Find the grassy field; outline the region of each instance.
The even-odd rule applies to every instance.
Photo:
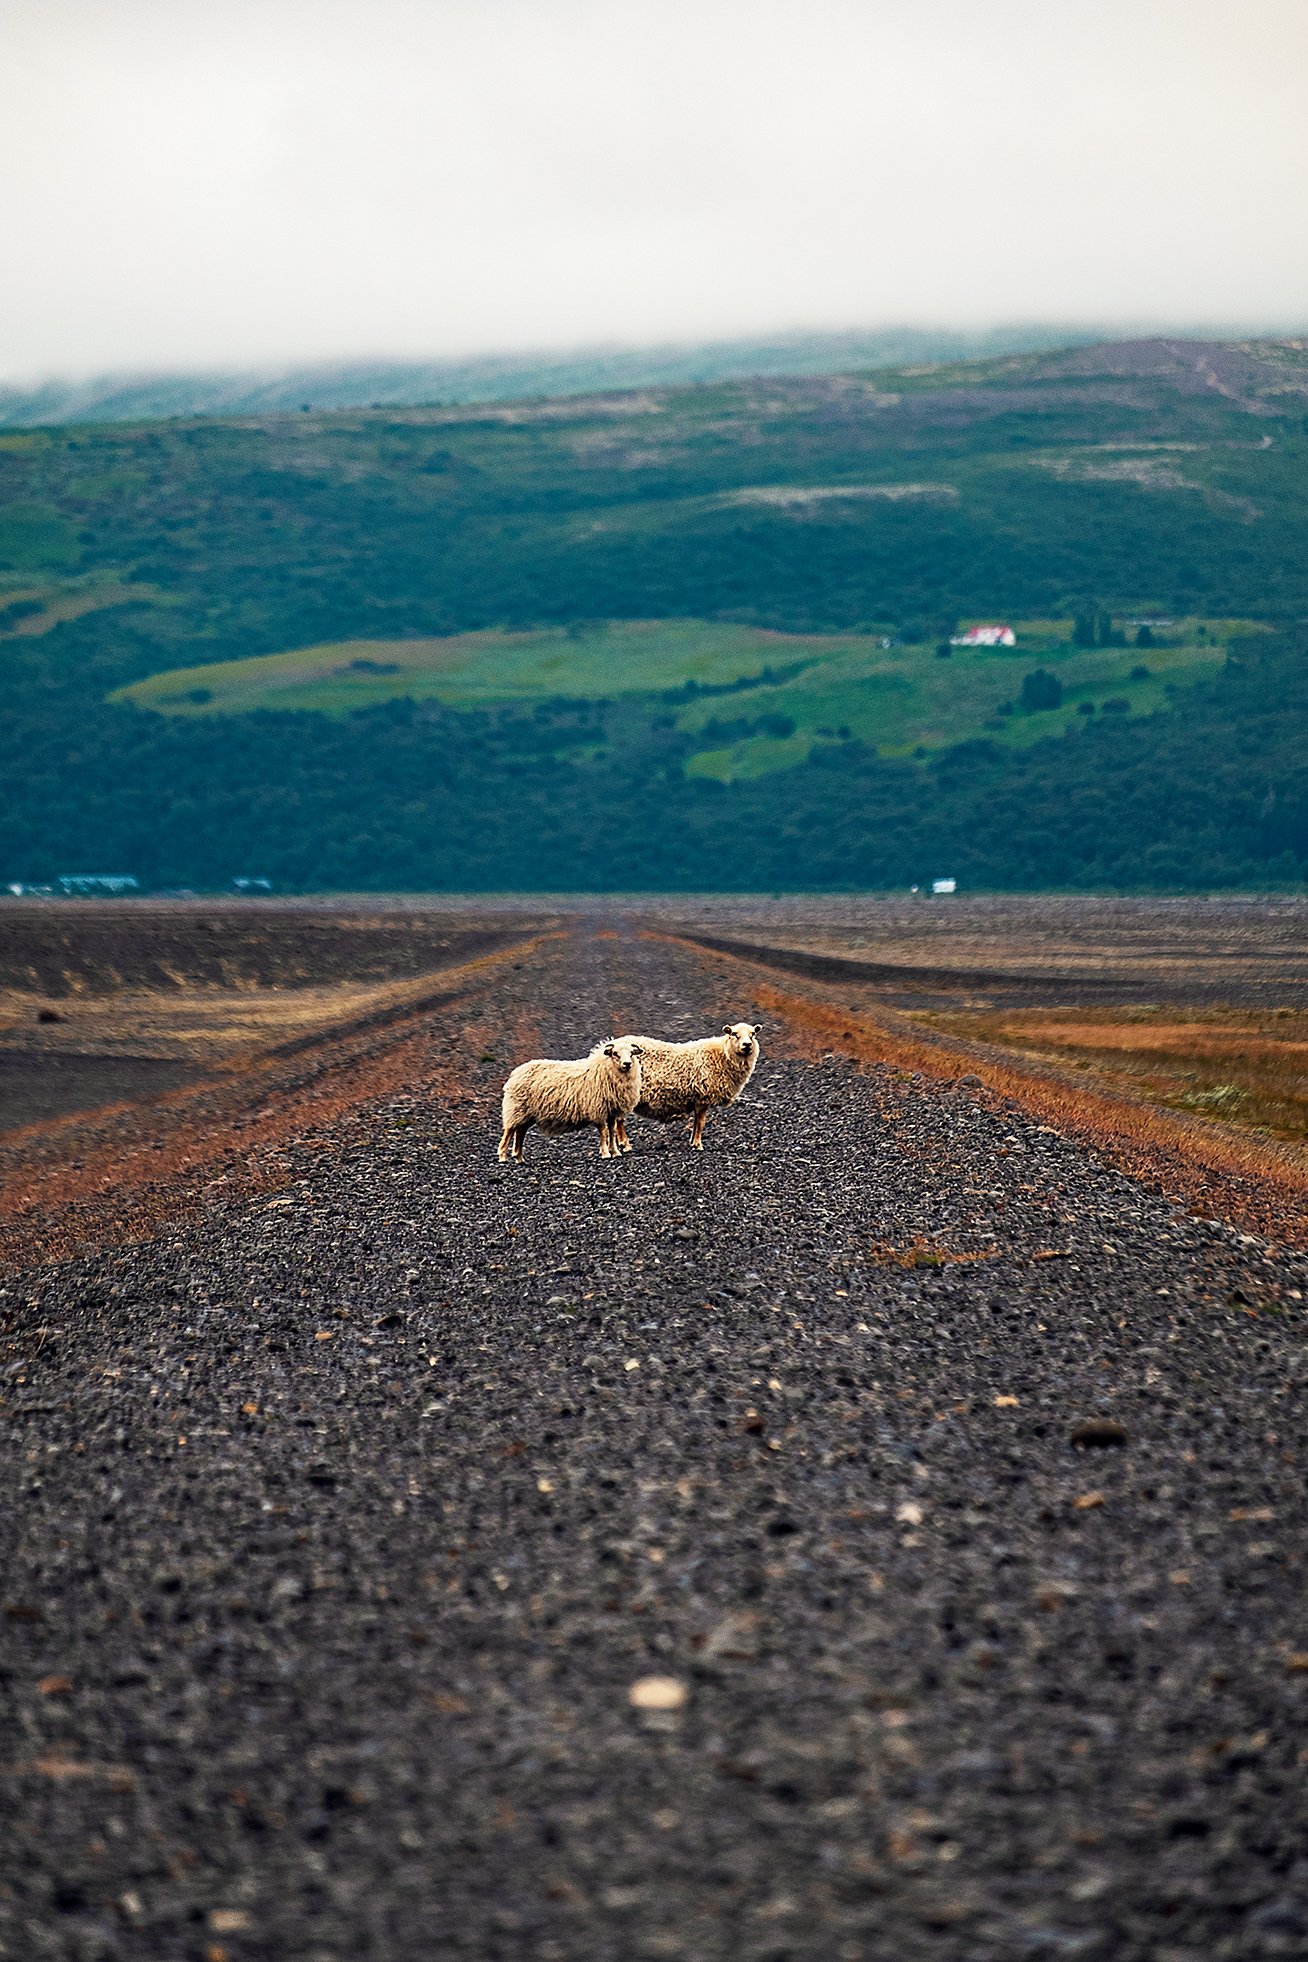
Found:
[[[1176,1009],[1143,1005],[1132,1009],[1042,1008],[1006,1012],[1003,1016],[934,1014],[919,1018],[950,1032],[1010,1049],[1031,1060],[1053,1062],[1085,1072],[1088,1080],[1109,1083],[1167,1107],[1236,1124],[1301,1145],[1308,1139],[1308,1012],[1291,1006],[1254,1011],[1223,1007],[1177,1014]]]
[[[21,576],[0,574],[0,644],[11,638],[26,639],[45,636],[60,626],[96,612],[125,605],[160,604],[165,597],[151,588],[93,574],[67,578]]]
[[[563,698],[626,701],[671,718],[679,730],[705,739],[687,765],[689,773],[727,782],[755,777],[802,762],[817,742],[855,738],[889,756],[927,752],[982,735],[1020,748],[1114,702],[1114,713],[1148,714],[1168,707],[1173,693],[1223,663],[1231,640],[1256,628],[1242,621],[1178,621],[1162,647],[1075,648],[1068,619],[1020,621],[1015,648],[955,648],[943,659],[936,641],[902,644],[880,635],[802,635],[696,620],[608,622],[580,628],[325,644],[257,658],[164,672],[120,690],[117,698],[173,716],[208,717],[269,709],[311,710],[336,715],[398,697],[435,700],[454,708],[525,706]],[[1022,678],[1037,665],[1057,675],[1064,693],[1061,707],[1031,712],[1021,708]]]
[[[717,687],[764,668],[823,660],[834,643],[819,636],[791,636],[741,626],[682,620],[614,622],[592,627],[473,633],[445,637],[332,643],[246,660],[163,673],[119,692],[121,698],[171,714],[230,714],[259,709],[306,709],[338,714],[393,698],[433,699],[457,708],[533,703],[560,697],[587,700],[658,693],[693,681]]]
[[[890,899],[798,896],[769,902],[745,897],[664,902],[664,916],[684,928],[727,935],[730,942],[828,958],[818,983],[841,986],[851,1005],[1001,1052],[1094,1092],[1107,1091],[1302,1147],[1308,1143],[1308,906],[1301,897],[1263,900],[1125,900],[1033,896]],[[831,957],[853,963],[846,984],[832,970]]]
[[[284,908],[258,903],[227,907],[33,903],[7,903],[0,943],[0,1132],[104,1105],[138,1102],[208,1075],[246,1071],[259,1054],[316,1039],[325,1030],[401,1015],[431,994],[435,979],[549,921],[525,912]]]

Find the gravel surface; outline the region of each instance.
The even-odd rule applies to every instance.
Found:
[[[789,1058],[775,1026],[745,1102],[710,1119],[701,1156],[677,1129],[633,1122],[633,1155],[602,1163],[593,1138],[529,1142],[523,1167],[495,1164],[498,1087],[529,1028],[545,1053],[575,1054],[612,1027],[652,1026],[676,1039],[751,1013],[752,1001],[684,948],[578,933],[490,983],[475,1013],[519,1034],[489,1062],[450,1011],[476,1107],[392,1097],[334,1148],[293,1152],[287,1188],[132,1248],[10,1279],[0,1295],[7,1492],[1,1523],[0,1955],[193,1962],[675,1957],[1207,1962],[1308,1953],[1303,1464],[1308,1260],[1186,1216],[978,1089]]]

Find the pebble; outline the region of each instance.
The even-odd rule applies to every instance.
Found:
[[[684,1708],[688,1699],[688,1692],[684,1683],[675,1678],[664,1676],[648,1676],[634,1681],[628,1692],[628,1700],[634,1709],[652,1712],[672,1712]]]

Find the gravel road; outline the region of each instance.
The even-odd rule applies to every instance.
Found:
[[[1,1294],[5,1500],[0,1522],[0,1954],[15,1961],[290,1962],[680,1958],[718,1962],[1005,1962],[1014,1957],[1205,1962],[1308,1954],[1308,1645],[1303,1548],[1308,1260],[1187,1216],[980,1090],[792,1056],[775,1026],[745,1103],[710,1119],[702,1157],[674,1129],[633,1123],[634,1154],[602,1163],[593,1140],[530,1141],[522,1168],[496,1165],[498,1084],[529,1047],[570,1055],[615,1026],[682,1036],[752,1013],[748,983],[680,947],[582,930],[493,979],[474,1003],[434,1012],[477,1104],[393,1097],[335,1140],[305,1139],[278,1196],[231,1202],[148,1243],[9,1279]]]

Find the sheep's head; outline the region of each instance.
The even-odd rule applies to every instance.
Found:
[[[759,1048],[758,1039],[758,1030],[761,1025],[753,1025],[743,1022],[723,1025],[723,1035],[730,1038],[729,1053],[745,1058],[757,1054]]]
[[[624,1074],[629,1074],[636,1067],[643,1052],[641,1045],[630,1038],[620,1038],[611,1040],[604,1045],[602,1051],[603,1055],[615,1062],[618,1069]]]

